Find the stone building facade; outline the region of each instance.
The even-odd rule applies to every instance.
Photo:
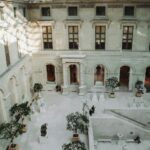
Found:
[[[8,2],[0,1],[0,57],[1,61],[0,66],[0,98],[1,106],[0,108],[3,112],[1,118],[1,122],[9,119],[8,111],[11,105],[17,102],[20,102],[31,99],[31,94],[30,90],[35,82],[39,82],[43,84],[45,90],[54,90],[57,84],[62,86],[63,94],[66,94],[71,91],[75,91],[82,95],[97,83],[101,83],[104,85],[107,78],[114,76],[116,76],[121,83],[120,90],[133,91],[136,80],[141,80],[145,85],[148,93],[150,90],[150,4],[149,0],[141,0],[127,1],[123,0],[119,1],[113,0],[109,0],[105,1],[101,0],[49,0],[45,1],[31,0],[13,0]]]

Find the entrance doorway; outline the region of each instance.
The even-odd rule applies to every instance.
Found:
[[[53,65],[49,64],[46,66],[47,70],[47,81],[51,82],[55,82],[55,67]]]
[[[78,83],[77,74],[77,66],[75,65],[71,65],[69,66],[70,74],[70,84],[77,84]]]
[[[120,69],[120,89],[124,90],[128,90],[129,86],[129,79],[130,73],[129,75],[130,71],[130,67],[126,66],[122,66]]]
[[[145,83],[146,92],[150,93],[150,67],[147,67],[146,69],[145,78],[145,82],[144,85]]]
[[[103,65],[97,65],[94,77],[94,81],[96,85],[96,82],[102,82],[103,85],[104,83],[104,74],[105,70]]]

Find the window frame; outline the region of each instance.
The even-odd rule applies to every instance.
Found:
[[[77,25],[68,25],[68,44],[69,50],[78,50],[79,48],[79,26]],[[71,28],[73,28],[73,32],[71,33],[70,34],[69,28],[73,27]],[[77,28],[77,32],[74,32],[75,28],[76,26]],[[71,48],[71,39],[72,41],[73,46]],[[72,38],[69,37],[72,35]],[[77,35],[77,37],[74,36]],[[77,42],[74,41],[78,40],[77,41]],[[77,46],[77,47],[76,48],[76,46]]]
[[[133,43],[134,29],[134,25],[123,25],[122,31],[122,50],[132,50],[133,48]],[[124,28],[127,27],[127,31],[125,33]],[[131,48],[129,48],[128,49],[128,45],[130,47],[129,44],[130,43],[131,43]],[[132,28],[132,32],[128,31],[131,30],[128,28]],[[124,47],[123,43],[124,44],[126,44],[125,49]],[[124,39],[124,36],[126,36],[126,39]],[[129,38],[130,35],[132,38]],[[132,40],[131,41],[131,42],[128,41]],[[124,42],[125,41],[127,42]]]
[[[106,5],[98,5],[96,6],[95,7],[95,16],[98,17],[106,17],[107,12],[106,14],[107,10],[107,9]],[[105,12],[103,16],[103,13],[102,15],[98,15],[97,12],[97,8],[99,7],[104,7],[105,8]]]
[[[78,6],[68,6],[67,11],[68,18],[69,17],[78,17],[78,9],[79,11]],[[77,13],[76,11],[77,14],[75,15],[70,15],[69,12],[69,8],[72,8],[70,7],[75,8],[76,8]]]
[[[99,25],[95,25],[95,50],[105,50],[106,48],[106,29],[107,31],[106,25],[101,24]],[[104,43],[104,47],[99,48],[98,49],[96,45],[97,41],[98,39],[100,41],[100,43]],[[96,32],[96,28],[99,27],[99,31],[101,32]],[[105,28],[103,33],[102,31],[103,26],[104,27]],[[103,40],[105,41],[103,42],[101,42],[102,39]],[[97,34],[99,37],[100,38],[97,38]],[[104,37],[102,37],[103,34]],[[100,45],[101,45],[102,44],[100,44]]]
[[[53,49],[53,29],[51,25],[42,25],[42,38],[43,38],[43,48],[44,50]],[[47,45],[47,47],[45,47],[45,43],[47,43],[47,44],[50,43],[50,45],[49,46]],[[46,28],[46,32],[44,33],[43,29],[45,27]],[[50,27],[51,28],[51,32],[48,32],[48,29]],[[46,35],[46,38],[43,36]],[[50,37],[48,37],[50,35]],[[46,42],[44,40],[46,40]],[[49,40],[51,40],[49,41]],[[51,41],[51,42],[50,42]],[[50,45],[51,45],[51,46]],[[49,47],[50,46],[50,47]]]
[[[123,8],[123,17],[135,17],[135,14],[136,10],[135,12],[136,8],[134,5],[125,5]],[[125,14],[125,9],[128,7],[133,7],[134,11],[133,9],[133,15],[131,15]]]
[[[40,14],[41,12],[41,17],[51,17],[51,7],[49,6],[42,6],[40,10],[41,10]],[[49,15],[43,15],[43,10],[44,8],[48,8],[49,10]]]
[[[15,6],[13,7],[13,11],[14,13],[13,14],[14,18],[17,18],[17,7]]]

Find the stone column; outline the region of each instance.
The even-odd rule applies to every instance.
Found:
[[[63,90],[63,95],[69,94],[68,93],[68,83],[67,70],[67,64],[65,63],[63,63],[63,88],[62,86]]]
[[[80,84],[79,91],[79,95],[85,95],[86,91],[86,88],[84,78],[85,80],[84,68],[83,63],[80,63]]]

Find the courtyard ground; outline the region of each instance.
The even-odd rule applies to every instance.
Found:
[[[103,113],[104,108],[129,108],[134,107],[135,100],[134,94],[125,92],[120,93],[120,92],[116,93],[116,98],[114,99],[109,99],[106,94],[98,93],[97,94],[89,93],[85,96],[80,96],[76,93],[71,93],[68,95],[62,95],[61,93],[57,93],[52,91],[44,91],[43,90],[42,95],[45,105],[43,111],[39,113],[39,112],[34,113],[31,118],[31,121],[28,121],[27,129],[28,127],[27,133],[24,134],[20,136],[14,141],[15,143],[19,144],[21,150],[60,150],[62,149],[62,145],[71,141],[72,133],[71,131],[66,130],[66,116],[70,113],[78,111],[82,112],[82,110],[83,102],[87,101],[88,105],[91,106],[94,104],[96,107],[96,111],[94,115],[95,116],[99,115],[99,114]],[[44,142],[42,143],[39,142],[40,132],[40,128],[43,123],[48,123],[48,137],[44,139]],[[145,104],[143,105],[145,106],[141,105],[149,110],[150,102],[149,96],[145,95],[143,99],[139,98],[137,102],[140,101]],[[6,145],[7,142],[1,139],[0,144],[0,150],[5,150]],[[88,144],[88,139],[85,135],[81,135],[81,140],[85,142],[87,146]],[[103,144],[100,150],[104,150],[102,148],[103,146],[106,150],[106,146],[111,147],[111,146]],[[142,150],[149,150],[150,148],[150,144],[148,144],[147,148]],[[137,105],[136,108],[137,106],[140,110],[140,106]],[[137,149],[137,147],[134,148]]]

